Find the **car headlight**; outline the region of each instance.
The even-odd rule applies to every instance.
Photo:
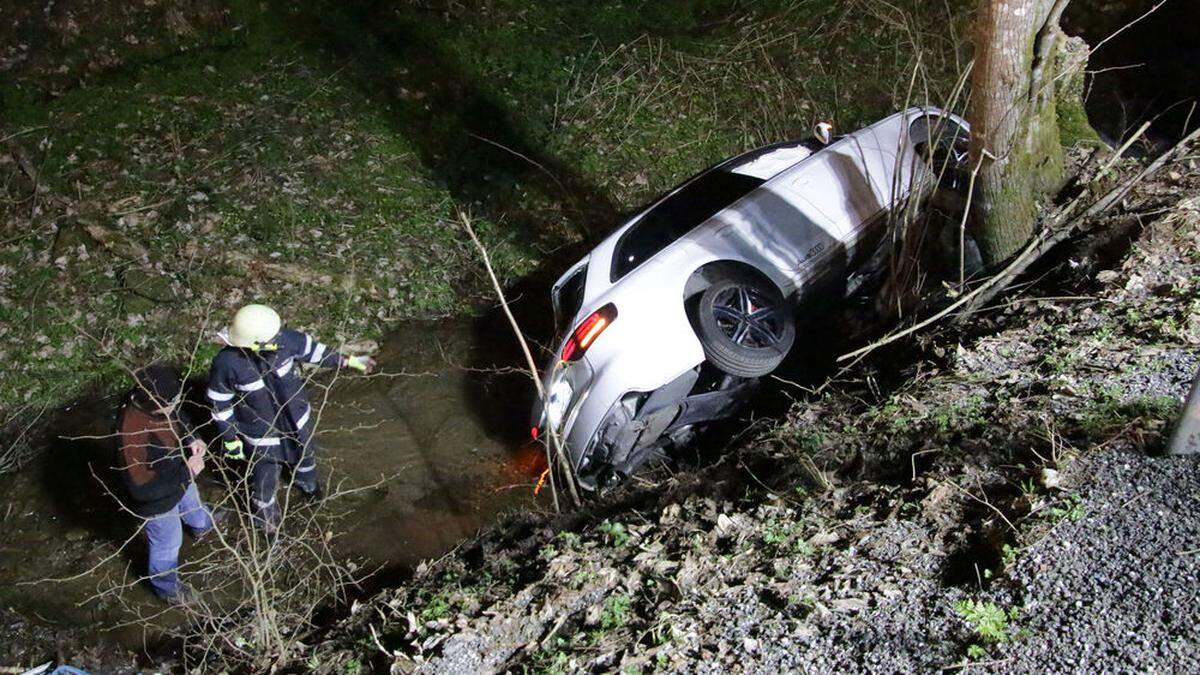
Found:
[[[557,430],[573,394],[572,385],[564,378],[559,380],[553,384],[547,396],[546,409],[547,420],[550,427]]]

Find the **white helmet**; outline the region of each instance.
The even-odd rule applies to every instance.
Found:
[[[227,330],[228,341],[232,346],[244,348],[253,348],[272,339],[278,334],[281,327],[281,320],[277,312],[270,307],[260,304],[248,304],[237,311],[230,326]]]

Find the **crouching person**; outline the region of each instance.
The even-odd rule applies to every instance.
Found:
[[[164,365],[151,365],[135,373],[135,384],[120,415],[117,426],[119,445],[118,465],[131,499],[126,507],[145,520],[143,529],[149,546],[149,582],[158,597],[173,601],[181,600],[186,594],[178,579],[177,568],[184,524],[198,537],[215,527],[212,514],[201,501],[194,479],[204,468],[205,444],[193,438],[178,409],[183,387],[178,371]]]

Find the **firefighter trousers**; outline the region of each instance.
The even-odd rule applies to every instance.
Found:
[[[291,465],[276,457],[263,454],[252,459],[251,475],[252,483],[251,497],[255,512],[257,525],[271,530],[278,526],[282,518],[282,512],[278,500],[278,486],[285,466],[291,468],[291,480],[303,493],[312,494],[318,490],[318,479],[314,445],[310,440],[297,464]]]

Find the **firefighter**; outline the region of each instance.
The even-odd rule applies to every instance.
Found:
[[[182,382],[177,370],[156,364],[135,372],[135,384],[117,422],[119,449],[118,467],[131,498],[126,508],[144,519],[144,530],[149,550],[148,570],[151,587],[158,596],[169,601],[179,601],[189,596],[178,581],[177,568],[184,524],[198,537],[214,528],[213,514],[201,501],[194,479],[204,468],[205,444],[194,437],[179,410]]]
[[[371,357],[343,355],[299,331],[283,328],[278,313],[262,304],[250,304],[239,309],[229,327],[220,334],[226,345],[213,359],[207,393],[226,459],[249,459],[253,499],[258,525],[273,534],[282,516],[276,495],[282,468],[286,466],[292,473],[292,480],[308,499],[319,500],[322,493],[316,470],[316,447],[313,435],[313,411],[308,401],[299,369],[302,362],[329,368],[350,368],[366,374],[374,370],[375,362]]]

